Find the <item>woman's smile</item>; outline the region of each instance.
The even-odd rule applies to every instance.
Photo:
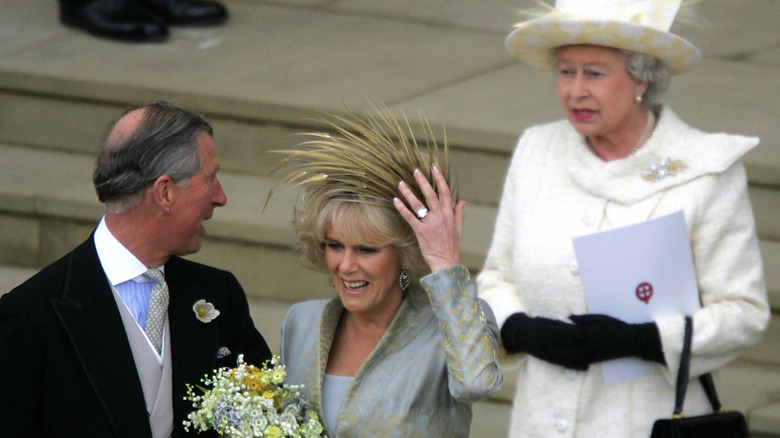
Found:
[[[400,263],[397,249],[390,245],[376,247],[351,243],[349,236],[343,236],[331,226],[326,235],[325,252],[326,263],[338,295],[347,311],[366,316],[389,313],[395,313],[403,298],[398,279],[400,272]]]
[[[344,287],[344,291],[347,293],[351,293],[358,294],[362,292],[367,288],[370,283],[366,281],[351,281],[342,279],[342,283]]]

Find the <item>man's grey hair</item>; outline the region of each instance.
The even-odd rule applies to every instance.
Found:
[[[113,124],[101,146],[93,175],[93,181],[99,200],[106,204],[106,208],[113,213],[122,213],[137,206],[143,197],[144,190],[162,175],[169,175],[177,186],[185,187],[201,167],[201,156],[199,148],[199,138],[202,133],[213,136],[213,129],[203,117],[196,113],[163,101],[138,105],[127,109],[119,119],[136,110],[143,110],[142,119],[134,131],[124,135],[111,135],[117,123]]]

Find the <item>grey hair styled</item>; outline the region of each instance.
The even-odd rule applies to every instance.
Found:
[[[125,135],[112,135],[116,122],[101,145],[93,175],[93,181],[99,200],[105,203],[108,210],[118,214],[136,207],[143,196],[143,191],[160,176],[167,175],[179,186],[186,186],[200,168],[201,160],[198,137],[203,133],[213,136],[213,129],[203,117],[196,113],[162,101],[133,106],[125,111],[119,119],[136,110],[143,110],[142,118],[135,131]]]
[[[659,59],[655,57],[627,50],[618,50],[630,75],[636,80],[640,82],[645,82],[649,85],[643,97],[642,104],[645,109],[652,110],[657,104],[659,99],[666,91],[669,87],[670,83],[670,72],[664,63]]]

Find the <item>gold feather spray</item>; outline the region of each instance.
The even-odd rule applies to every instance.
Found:
[[[398,182],[406,181],[420,202],[426,202],[413,177],[414,169],[420,169],[438,192],[432,179],[431,166],[435,165],[441,170],[453,195],[453,203],[457,202],[457,187],[451,177],[446,131],[443,135],[443,143],[440,147],[423,111],[418,111],[422,133],[420,142],[415,136],[409,121],[404,113],[399,122],[384,105],[372,106],[361,116],[350,112],[347,116],[327,115],[319,121],[325,124],[330,132],[311,132],[302,134],[307,140],[290,149],[273,151],[285,156],[270,170],[269,175],[280,175],[280,184],[303,187],[306,195],[347,198],[356,202],[366,202],[391,208],[394,196],[405,201],[398,188]],[[266,205],[274,192],[273,188],[267,195]]]

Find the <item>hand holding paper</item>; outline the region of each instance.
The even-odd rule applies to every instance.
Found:
[[[571,323],[540,317],[530,317],[524,313],[515,313],[509,317],[502,327],[501,332],[501,338],[505,349],[510,353],[524,352],[542,360],[571,369],[587,370],[589,366],[587,359],[583,330]]]
[[[593,363],[625,357],[637,357],[644,360],[665,364],[659,333],[655,323],[630,324],[606,315],[589,314],[587,315],[571,315],[570,318],[583,333],[586,355],[588,362]]]
[[[629,323],[644,323],[665,315],[679,314],[690,315],[700,307],[697,282],[691,249],[690,239],[682,210],[674,213],[637,224],[584,236],[573,238],[573,243],[589,313],[608,315]],[[616,383],[632,379],[652,370],[655,365],[635,359],[620,359],[602,364],[605,383]]]

